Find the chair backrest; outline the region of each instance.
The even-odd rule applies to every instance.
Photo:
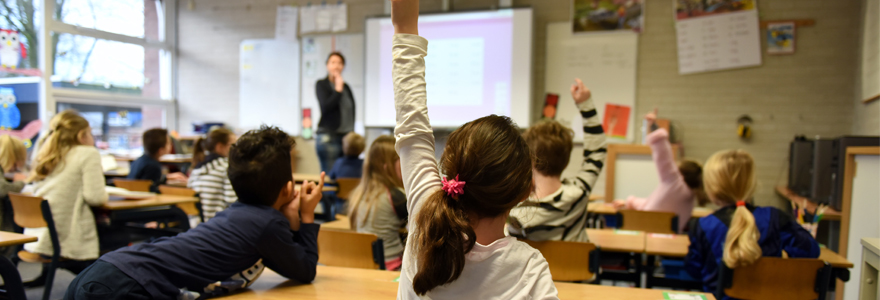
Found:
[[[160,194],[166,195],[170,195],[190,197],[195,197],[197,193],[195,190],[187,188],[170,186],[166,185],[160,185],[159,188]],[[186,203],[181,203],[176,205],[188,215],[193,216],[201,216],[201,211],[196,204],[199,202],[188,202]]]
[[[17,225],[23,228],[38,228],[47,227],[47,224],[44,218],[41,207],[42,198],[15,193],[9,193],[9,198],[13,208],[14,214],[14,220]]]
[[[678,234],[678,218],[675,213],[667,212],[628,210],[620,210],[618,213],[620,225],[620,229],[627,230],[636,230],[650,233],[673,234]]]
[[[135,192],[149,192],[153,181],[147,180],[131,180],[127,179],[115,178],[113,181],[114,185],[120,188],[123,188]]]
[[[588,281],[593,280],[598,272],[599,260],[599,252],[595,244],[590,243],[559,241],[543,241],[539,242],[527,240],[522,240],[534,248],[540,251],[548,263],[551,275],[554,281]]]
[[[330,266],[370,269],[377,269],[384,268],[384,253],[381,256],[383,257],[381,261],[376,260],[374,245],[377,241],[382,242],[375,234],[360,233],[351,231],[328,229],[321,229],[318,238],[319,263]],[[379,252],[384,252],[382,247]]]
[[[831,276],[831,265],[819,259],[792,259],[773,257],[762,257],[755,263],[748,266],[731,269],[722,263],[718,288],[716,292],[716,298],[721,299],[721,292],[730,297],[755,300],[770,299],[787,300],[824,299]]]
[[[335,180],[338,188],[336,194],[338,198],[347,200],[352,192],[357,186],[360,182],[361,178],[338,178]]]

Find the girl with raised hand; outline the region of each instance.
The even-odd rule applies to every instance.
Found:
[[[533,188],[531,153],[519,130],[509,118],[492,115],[466,123],[449,135],[439,166],[435,160],[433,132],[428,120],[424,58],[427,54],[428,41],[418,35],[419,0],[392,0],[392,21],[394,25],[392,73],[395,93],[397,151],[400,156],[403,182],[407,197],[407,208],[411,216],[408,223],[409,235],[402,265],[398,299],[557,299],[557,293],[546,261],[540,252],[513,238],[505,236],[504,225],[511,208],[528,197]]]

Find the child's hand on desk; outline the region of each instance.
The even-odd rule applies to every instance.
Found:
[[[574,80],[576,81],[571,87],[571,94],[574,99],[576,104],[579,104],[588,100],[591,98],[591,91],[585,87],[582,81],[578,77]]]
[[[418,35],[419,0],[392,0],[392,22],[395,28],[395,33],[400,34],[411,34]]]
[[[28,175],[24,173],[14,173],[13,176],[13,181],[24,181],[27,179]]]
[[[176,173],[171,173],[166,175],[166,179],[169,181],[186,181],[188,180],[187,176],[182,173],[178,172],[174,172]]]
[[[613,207],[618,210],[625,209],[630,209],[632,208],[628,207],[626,202],[627,201],[618,199],[613,201],[612,204]]]
[[[325,172],[322,172],[321,174],[319,183],[316,183],[308,181],[304,181],[301,186],[300,193],[301,200],[300,207],[300,216],[303,223],[314,223],[314,211],[321,199],[324,183]]]

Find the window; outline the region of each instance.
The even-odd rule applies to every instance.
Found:
[[[130,154],[138,155],[142,151],[141,136],[144,131],[153,128],[165,127],[165,110],[161,107],[148,105],[127,107],[83,104],[77,103],[57,103],[57,112],[72,109],[76,110],[89,121],[96,142],[99,148],[107,149],[112,152],[125,155]]]
[[[161,1],[149,0],[68,0],[61,2],[56,2],[56,11],[60,11],[60,19],[56,15],[56,19],[64,23],[81,27],[95,29],[107,32],[158,41],[160,37],[162,14]]]

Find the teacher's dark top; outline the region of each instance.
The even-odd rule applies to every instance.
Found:
[[[353,95],[349,86],[345,84],[342,92],[336,92],[334,84],[327,78],[321,80],[317,81],[315,89],[318,100],[321,110],[321,118],[318,124],[318,133],[346,133],[353,130],[355,106]]]

